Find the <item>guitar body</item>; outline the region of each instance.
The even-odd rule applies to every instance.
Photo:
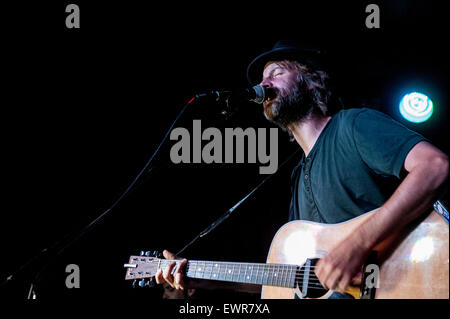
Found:
[[[392,236],[381,243],[374,249],[376,253],[376,264],[379,268],[379,278],[374,297],[378,299],[400,299],[404,298],[423,299],[449,299],[449,230],[448,223],[434,211],[429,214],[410,224],[404,231]],[[266,263],[290,264],[303,265],[308,258],[321,258],[356,228],[377,211],[372,211],[353,219],[339,224],[323,224],[305,221],[293,221],[286,224],[279,230],[273,239]],[[296,295],[301,298],[301,292],[299,288],[289,288],[270,286],[263,286],[262,293],[262,299],[293,299]],[[361,287],[350,287],[345,291],[358,299],[360,295]],[[328,291],[322,298],[327,298],[331,295],[332,291]]]

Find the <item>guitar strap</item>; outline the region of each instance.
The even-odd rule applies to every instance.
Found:
[[[440,201],[436,201],[433,205],[434,210],[440,215],[442,216],[447,223],[449,223],[449,215],[448,211]]]

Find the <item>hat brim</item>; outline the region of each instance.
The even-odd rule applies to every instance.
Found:
[[[261,82],[264,68],[268,61],[273,61],[292,60],[297,61],[311,67],[321,69],[323,68],[323,65],[315,55],[317,52],[301,50],[293,48],[279,48],[263,53],[255,58],[248,66],[247,71],[247,79],[251,85],[255,85]]]

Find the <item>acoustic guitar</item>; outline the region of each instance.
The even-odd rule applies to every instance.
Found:
[[[268,255],[267,263],[249,263],[214,261],[189,260],[185,269],[185,275],[190,278],[203,279],[262,285],[262,298],[288,299],[301,298],[327,298],[334,292],[323,288],[313,270],[317,261],[333,249],[334,245],[344,238],[374,213],[375,210],[345,222],[337,224],[323,224],[306,221],[291,221],[280,228],[273,239]],[[344,292],[358,299],[389,299],[393,298],[436,299],[449,298],[449,231],[448,222],[433,210],[409,225],[401,232],[392,235],[376,246],[361,269],[361,278],[353,282]],[[169,260],[143,255],[141,256],[131,256],[128,263],[124,265],[127,269],[125,280],[142,280],[153,277],[159,268],[163,269],[173,261],[178,263],[182,260]]]

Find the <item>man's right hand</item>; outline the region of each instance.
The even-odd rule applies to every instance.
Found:
[[[182,272],[183,268],[187,262],[187,259],[183,259],[177,267],[175,262],[170,263],[165,269],[159,269],[155,275],[155,279],[157,284],[161,284],[165,282],[174,288],[180,290],[184,290],[185,286],[183,278],[184,277]],[[174,254],[164,249],[163,256],[167,259],[182,259]],[[172,272],[174,267],[176,267],[175,271],[172,276]]]

